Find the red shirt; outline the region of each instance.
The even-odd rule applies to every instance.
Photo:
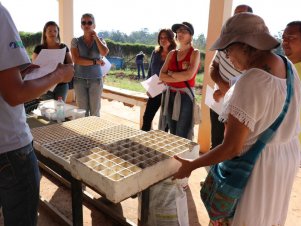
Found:
[[[187,70],[190,65],[190,60],[192,53],[194,49],[195,48],[191,47],[187,54],[182,60],[177,62],[177,51],[174,51],[174,53],[172,56],[170,62],[169,60],[168,70],[175,72],[179,72]],[[182,82],[167,82],[167,85],[171,87],[179,88],[183,88],[187,87],[184,81]],[[195,80],[197,72],[197,70],[190,80],[188,80],[190,87],[194,87],[195,85]]]

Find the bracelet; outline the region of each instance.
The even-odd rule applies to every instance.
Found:
[[[170,76],[174,75],[173,74],[173,71],[168,70],[167,74]]]

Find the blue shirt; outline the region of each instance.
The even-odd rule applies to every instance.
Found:
[[[77,48],[79,52],[80,57],[88,59],[92,60],[90,61],[92,62],[94,58],[95,59],[100,59],[100,54],[97,46],[96,41],[94,41],[91,47],[87,47],[83,39],[83,36],[82,36],[78,38],[73,38],[71,44],[71,48]],[[78,78],[89,79],[98,79],[102,77],[102,73],[101,66],[97,64],[95,65],[84,66],[82,65],[74,64],[75,73],[74,77]]]

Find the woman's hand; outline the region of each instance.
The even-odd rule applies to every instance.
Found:
[[[219,102],[222,97],[223,99],[224,95],[221,91],[220,89],[216,90],[215,90],[213,94],[213,99],[217,102]]]
[[[99,66],[104,66],[105,64],[105,62],[101,59],[99,60],[97,60],[97,64],[101,65]]]
[[[96,30],[92,30],[91,32],[90,30],[90,34],[93,39],[99,38],[98,37],[98,36],[96,32],[94,31]]]
[[[192,161],[187,159],[184,159],[180,157],[175,155],[174,158],[177,160],[182,164],[178,171],[178,172],[173,175],[173,179],[181,179],[187,177],[189,177],[191,174],[192,170],[193,170],[191,166],[192,166]]]

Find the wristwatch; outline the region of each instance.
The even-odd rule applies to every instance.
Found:
[[[93,59],[93,65],[96,65],[97,63],[97,59]]]

